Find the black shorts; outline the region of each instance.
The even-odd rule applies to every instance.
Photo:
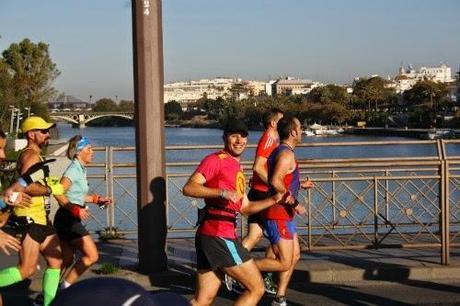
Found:
[[[56,231],[49,220],[46,225],[36,224],[38,223],[20,224],[16,224],[13,226],[8,226],[6,232],[20,240],[23,241],[27,234],[35,241],[39,243],[39,244],[43,243],[48,236],[55,235]]]
[[[70,241],[81,238],[88,235],[90,234],[82,223],[80,218],[74,217],[71,212],[67,209],[60,207],[56,213],[54,220],[54,226],[60,239],[64,241]]]
[[[197,259],[197,270],[211,269],[214,270],[221,268],[237,266],[251,259],[251,257],[247,249],[244,248],[239,240],[199,234],[196,234],[195,240],[195,244]]]
[[[250,189],[248,196],[249,201],[257,201],[266,199],[272,195],[269,191],[261,191],[254,189]],[[258,212],[260,213],[253,214],[248,217],[248,222],[249,224],[254,223],[256,223],[263,227],[263,223],[262,212]]]

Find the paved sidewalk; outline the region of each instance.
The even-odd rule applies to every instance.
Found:
[[[317,286],[328,286],[332,284],[348,284],[352,282],[367,281],[375,284],[382,280],[387,281],[432,281],[439,280],[460,282],[460,249],[454,249],[451,255],[451,265],[445,266],[440,264],[439,249],[392,249],[372,250],[356,250],[303,253],[292,279],[292,287],[308,285]],[[137,240],[114,240],[106,242],[97,242],[100,253],[99,263],[83,275],[82,279],[104,276],[99,273],[102,266],[112,264],[120,268],[116,273],[107,276],[124,278],[136,282],[148,290],[153,292],[169,290],[174,286],[174,292],[190,297],[193,293],[194,288],[195,258],[193,239],[170,239],[168,243],[169,271],[148,275],[142,275],[136,271],[137,263]],[[7,289],[5,296],[5,305],[30,305],[30,298],[34,297],[41,289],[41,270],[32,279]],[[9,256],[0,255],[0,268],[17,263],[16,256]],[[263,256],[262,248],[254,256]],[[45,267],[43,261],[40,267]]]
[[[440,249],[400,249],[390,248],[376,250],[370,249],[335,251],[320,251],[309,253],[303,252],[293,277],[294,281],[318,283],[330,283],[369,280],[422,280],[445,279],[460,279],[460,249],[454,249],[451,253],[450,266],[440,265]],[[193,239],[171,239],[168,245],[168,252],[170,260],[179,258],[193,264],[196,258],[194,250]],[[263,248],[258,248],[254,254],[255,258],[264,256]]]

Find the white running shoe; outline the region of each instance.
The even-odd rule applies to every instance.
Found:
[[[274,281],[272,275],[272,273],[265,273],[263,276],[264,286],[265,292],[269,294],[275,295],[277,291],[277,285]]]
[[[232,277],[228,276],[230,275],[225,274],[224,276],[224,280],[223,280],[226,287],[228,291],[233,291],[233,283],[235,282]]]
[[[285,296],[278,296],[280,297],[275,297],[271,304],[273,306],[287,306],[287,301]]]

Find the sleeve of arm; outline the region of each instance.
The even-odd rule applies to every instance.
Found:
[[[205,158],[200,164],[184,186],[183,189],[183,194],[187,196],[198,198],[210,198],[219,197],[220,193],[220,189],[207,187],[205,185],[208,180],[213,178],[218,172],[218,159],[216,160],[212,158]]]
[[[256,157],[262,157],[267,159],[269,156],[271,152],[273,147],[275,144],[275,140],[274,140],[266,134],[264,134],[260,140],[257,147],[256,152]]]
[[[201,173],[206,180],[207,181],[211,180],[213,178],[218,174],[219,170],[219,159],[218,157],[214,155],[210,155],[203,159],[200,164],[197,168],[195,172]]]
[[[62,176],[63,177],[67,178],[71,183],[75,181],[78,178],[78,174],[75,168],[73,167],[68,167],[64,172]]]

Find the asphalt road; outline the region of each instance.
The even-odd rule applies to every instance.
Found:
[[[457,279],[439,281],[427,280],[381,281],[364,281],[335,284],[321,284],[298,281],[291,282],[288,293],[288,305],[311,305],[315,306],[324,305],[460,305],[460,274]],[[4,306],[31,306],[31,300],[41,289],[41,273],[37,273],[33,282],[26,281],[6,289],[4,296]],[[193,278],[189,277],[174,282],[160,290],[170,291],[184,296],[191,300],[194,291]],[[213,305],[232,305],[237,298],[237,294],[221,289]],[[6,256],[0,253],[0,269],[17,264],[17,256]],[[272,298],[267,294],[258,305],[270,305]],[[144,286],[154,294],[159,292],[151,289],[152,287]],[[41,267],[45,266],[42,260]],[[135,278],[131,280],[140,281]],[[1,291],[5,291],[3,287]]]
[[[291,284],[288,293],[288,305],[315,305],[313,306],[326,305],[336,306],[343,305],[460,305],[460,280],[451,282],[407,281],[402,283],[386,282],[369,282],[371,281],[343,284],[306,284],[299,283]],[[232,305],[238,295],[221,290],[219,295],[213,305]],[[271,301],[271,297],[266,294],[258,305],[270,305]],[[176,292],[184,294],[189,298],[193,296],[182,288],[171,288]]]
[[[327,284],[291,283],[288,293],[288,305],[312,305],[316,306],[323,305],[434,305],[460,305],[460,280],[452,281],[415,281],[393,282],[370,281],[342,284]],[[31,306],[31,298],[37,293],[28,289],[29,282],[25,282],[7,291],[4,301],[4,306]],[[183,284],[177,283],[163,290],[183,295],[190,300],[193,296],[193,286],[188,282]],[[232,305],[237,298],[237,294],[221,289],[213,305]],[[258,305],[270,305],[272,297],[266,294]],[[160,291],[152,291],[153,295]]]

